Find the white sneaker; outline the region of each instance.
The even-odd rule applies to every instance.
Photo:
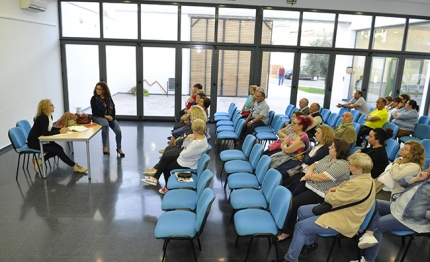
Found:
[[[360,260],[353,260],[349,262],[367,262],[364,257],[363,255]]]
[[[74,172],[79,173],[85,173],[88,169],[81,166],[76,163],[73,167]]]
[[[362,236],[359,240],[358,247],[361,249],[365,249],[369,248],[378,244],[378,242],[376,238],[372,235],[366,233],[362,235]]]
[[[158,184],[158,180],[156,178],[152,177],[146,177],[148,178],[141,179],[141,181],[147,184],[155,186]]]

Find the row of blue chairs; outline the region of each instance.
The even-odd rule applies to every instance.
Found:
[[[161,205],[161,209],[166,212],[161,215],[158,220],[155,229],[154,234],[157,239],[163,239],[163,255],[162,262],[165,258],[168,244],[171,240],[186,240],[190,241],[195,261],[197,261],[197,259],[194,247],[193,239],[197,239],[199,250],[202,250],[199,237],[202,233],[213,202],[215,199],[215,193],[208,187],[213,178],[213,173],[207,168],[210,158],[205,152],[200,159],[196,170],[188,169],[176,169],[171,171],[172,174],[167,182],[168,191],[164,196]],[[192,171],[193,182],[180,182],[174,173],[181,171]],[[180,226],[177,225],[180,220]]]

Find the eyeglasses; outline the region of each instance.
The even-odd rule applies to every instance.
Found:
[[[96,90],[103,90],[103,88],[96,88]]]

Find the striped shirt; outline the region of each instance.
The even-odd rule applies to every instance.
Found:
[[[306,188],[307,188],[317,194],[323,198],[325,197],[325,192],[329,189],[333,187],[338,186],[341,182],[349,179],[350,175],[349,164],[347,160],[336,160],[331,163],[332,157],[328,155],[316,163],[315,169],[314,169],[313,173],[316,174],[322,173],[328,177],[330,181],[321,182],[311,181],[306,181]]]

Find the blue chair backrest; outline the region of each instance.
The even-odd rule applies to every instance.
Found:
[[[209,163],[210,159],[209,155],[203,153],[199,160],[197,166],[197,178],[201,177],[200,176],[207,167],[208,163]]]
[[[31,125],[28,120],[22,119],[24,120],[21,120],[16,123],[16,127],[19,127],[23,129],[24,133],[26,136],[27,137],[28,137],[28,133],[29,135],[31,129]]]
[[[351,110],[351,113],[353,117],[353,122],[357,122],[359,118],[361,115],[361,113],[357,110]]]
[[[247,135],[242,146],[242,151],[246,157],[249,157],[251,151],[254,144],[255,144],[256,138],[256,137],[250,134],[248,135]]]
[[[254,170],[255,170],[259,160],[261,157],[263,150],[263,145],[259,144],[255,144],[253,147],[249,158],[249,162]]]
[[[363,119],[368,115],[366,114],[362,114],[359,118],[357,122],[358,124],[363,125],[366,123],[366,120]]]
[[[285,111],[285,115],[288,116],[289,116],[291,112],[294,107],[294,105],[293,104],[289,104],[286,109]]]
[[[285,120],[282,118],[280,118],[275,124],[273,127],[274,132],[276,135],[278,131],[283,128],[285,124]]]
[[[351,110],[350,109],[345,107],[341,107],[338,113],[339,116],[342,116],[344,112],[350,112]]]
[[[418,119],[418,124],[428,124],[426,125],[430,124],[430,116],[420,116]]]
[[[342,122],[342,117],[339,117],[336,123],[336,125],[332,128],[335,128],[339,126]]]
[[[339,117],[340,116],[336,113],[332,113],[329,117],[327,124],[333,128],[335,127]]]
[[[396,125],[391,123],[388,123],[384,124],[383,128],[384,130],[388,128],[392,129],[393,130],[393,134],[392,138],[395,139],[397,138],[397,135],[399,131],[399,126]]]
[[[293,117],[293,113],[300,110],[299,109],[299,108],[296,107],[292,109],[290,115],[287,116],[291,119]]]
[[[322,109],[321,114],[322,120],[323,118],[323,123],[327,123],[327,121],[331,113],[332,112],[328,109]]]
[[[377,212],[377,204],[376,200],[375,200],[370,210],[369,211],[366,215],[364,220],[360,226],[360,230],[362,231],[366,230],[373,217],[375,212]]]
[[[229,115],[232,115],[237,109],[238,108],[234,105],[236,104],[231,103],[229,107],[227,112],[228,112]]]
[[[393,139],[391,138],[387,140],[386,141],[386,150],[388,158],[390,161],[394,161],[395,159],[396,153],[398,152],[399,148],[399,143]]]
[[[239,135],[241,134],[243,127],[245,123],[245,119],[240,119],[238,123],[235,128],[235,133]]]
[[[196,199],[198,203],[199,201],[199,200],[204,190],[204,189],[208,187],[213,177],[213,173],[211,170],[207,169],[200,175],[200,176],[199,180],[197,184],[197,197]]]
[[[201,195],[199,200],[197,203],[196,214],[197,216],[196,221],[195,228],[199,235],[199,233],[203,228],[210,210],[212,204],[215,198],[215,194],[213,192],[210,188],[206,188]]]
[[[356,132],[357,137],[361,126],[360,125],[360,124],[353,122],[354,128]]]
[[[278,114],[274,115],[274,116],[270,124],[270,126],[274,127],[279,120],[280,119],[285,118],[286,116],[282,114]]]
[[[14,127],[8,130],[10,131],[8,132],[12,145],[15,149],[19,151],[19,149],[25,145],[26,145],[26,141],[27,139],[22,128],[18,127]]]
[[[274,119],[275,113],[272,109],[270,112],[269,110],[269,115],[268,124],[266,125],[271,126]]]
[[[421,140],[421,143],[425,150],[426,154],[426,158],[430,158],[430,139],[425,139]],[[427,167],[426,165],[425,167]]]
[[[236,127],[238,125],[239,121],[241,118],[242,117],[240,113],[237,113],[239,114],[235,114],[233,117],[233,121],[232,119],[233,123],[233,126]]]
[[[430,125],[421,124],[417,124],[414,130],[414,131],[413,135],[418,138],[422,140],[423,139],[429,139],[430,137]]]
[[[282,186],[278,186],[275,190],[270,201],[270,212],[272,215],[278,228],[283,228],[286,218],[291,207],[290,207],[292,196],[291,192],[286,188]]]
[[[369,107],[369,111],[372,112],[375,108],[376,107]]]
[[[260,159],[257,165],[255,172],[256,177],[259,184],[262,184],[263,181],[271,162],[271,158],[269,156],[265,155],[263,155]]]
[[[270,201],[277,186],[279,186],[282,176],[279,171],[278,171],[274,169],[269,169],[266,174],[263,181],[262,186],[262,192],[265,197],[267,202],[270,203]]]

